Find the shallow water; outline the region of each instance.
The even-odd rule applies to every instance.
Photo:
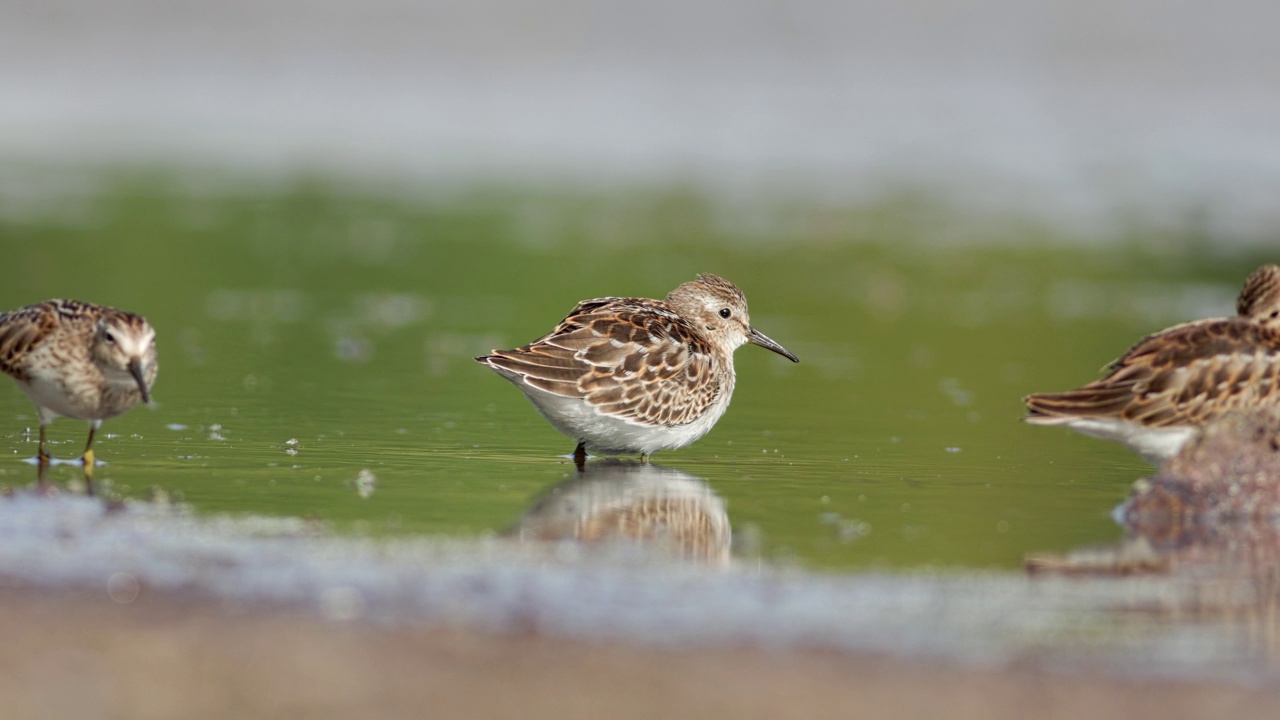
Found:
[[[153,407],[105,423],[97,479],[115,493],[141,498],[157,487],[203,511],[312,517],[350,534],[482,536],[509,531],[549,489],[572,479],[571,443],[543,421],[516,389],[469,358],[495,347],[521,344],[544,334],[580,299],[605,295],[660,296],[698,272],[718,272],[742,286],[751,303],[753,323],[801,357],[798,366],[748,345],[737,354],[739,381],[731,409],[710,434],[687,449],[655,455],[654,463],[708,487],[727,509],[737,558],[818,568],[1017,568],[1029,552],[1059,551],[1121,537],[1108,513],[1151,468],[1115,445],[1018,422],[1022,394],[1080,385],[1142,334],[1188,318],[1228,313],[1239,282],[1259,258],[1218,256],[1191,243],[1173,252],[1120,238],[1114,249],[1034,243],[1022,247],[932,242],[943,218],[914,207],[770,216],[753,232],[744,218],[682,191],[567,196],[497,189],[388,199],[305,181],[288,187],[207,185],[162,176],[101,181],[43,208],[9,208],[0,225],[11,278],[0,291],[4,308],[62,295],[111,304],[145,314],[158,329],[161,365]],[[34,411],[15,386],[0,392],[0,481],[15,486],[34,480]],[[56,455],[77,455],[85,437],[84,423],[62,419],[52,428]],[[77,468],[58,465],[55,480],[75,481]]]

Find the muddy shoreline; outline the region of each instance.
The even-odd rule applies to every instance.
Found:
[[[373,623],[332,621],[284,608],[206,600],[187,594],[144,590],[130,603],[114,602],[106,592],[1,587],[0,697],[6,698],[2,717],[194,718],[564,717],[842,717],[913,718],[945,715],[951,718],[1129,718],[1135,714],[1173,718],[1280,711],[1280,687],[1223,682],[1126,678],[1083,670],[1053,671],[1030,659],[999,668],[969,668],[953,663],[817,651],[727,647],[646,648],[613,642],[584,642],[531,633],[493,633],[436,625],[385,627]]]

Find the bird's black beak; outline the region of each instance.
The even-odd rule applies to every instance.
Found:
[[[137,382],[141,396],[141,400],[143,404],[150,404],[150,399],[149,392],[145,378],[142,361],[135,358],[129,362],[128,368],[130,373]]]
[[[785,348],[753,327],[749,331],[747,340],[748,342],[765,348],[781,355],[789,359],[793,362],[799,363],[798,358]]]

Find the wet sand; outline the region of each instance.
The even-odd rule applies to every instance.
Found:
[[[857,654],[736,647],[660,648],[578,641],[529,633],[496,634],[448,627],[333,621],[287,608],[231,603],[145,589],[131,603],[116,603],[104,592],[0,587],[0,718],[397,718],[401,717],[648,718],[656,716],[786,718],[1089,718],[1262,716],[1280,711],[1280,687],[1207,681],[1179,681],[1107,676],[1084,668],[1051,670],[1034,656],[1001,668],[979,669],[957,664]]]

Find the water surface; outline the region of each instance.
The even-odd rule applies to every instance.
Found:
[[[738,557],[822,568],[1018,568],[1028,552],[1059,551],[1121,537],[1108,513],[1150,467],[1115,445],[1018,422],[1022,394],[1078,386],[1143,334],[1184,319],[1228,313],[1239,283],[1259,258],[1217,255],[1191,242],[1156,251],[1150,237],[1121,238],[1112,249],[1058,243],[998,244],[935,242],[946,215],[916,206],[768,215],[758,224],[681,189],[568,195],[497,188],[391,197],[313,182],[234,186],[159,176],[112,178],[43,206],[10,207],[0,225],[10,278],[0,293],[4,308],[62,295],[111,304],[145,314],[158,329],[161,365],[154,409],[139,409],[105,424],[98,476],[116,493],[141,498],[157,487],[205,512],[311,517],[354,534],[484,536],[508,531],[548,489],[572,479],[571,442],[545,423],[515,388],[470,359],[492,348],[522,344],[548,331],[580,299],[605,295],[660,296],[700,272],[716,272],[741,285],[750,301],[753,323],[802,358],[798,366],[748,345],[737,354],[739,381],[731,409],[710,434],[689,448],[655,455],[654,463],[706,483],[726,507]],[[0,392],[1,481],[21,485],[32,480],[34,410],[15,386]],[[52,429],[56,455],[76,456],[84,442],[84,423],[62,419]],[[75,467],[56,467],[59,482],[75,478]]]

